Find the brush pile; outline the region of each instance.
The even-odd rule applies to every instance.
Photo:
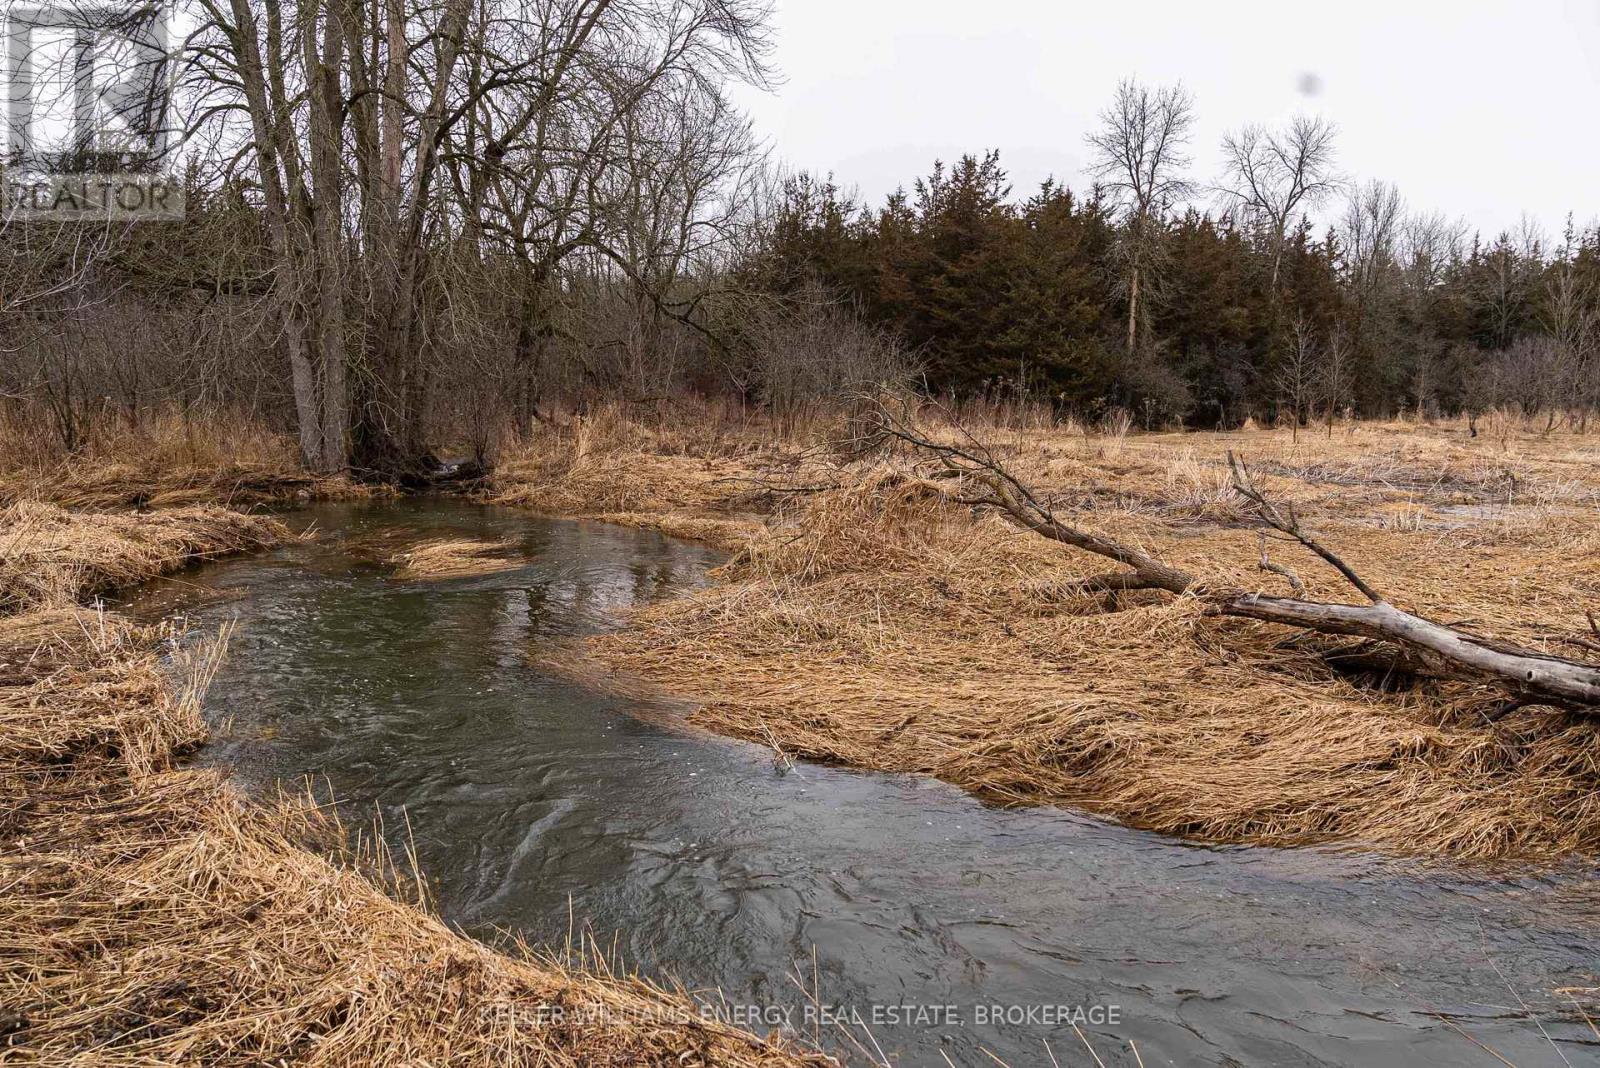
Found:
[[[674,1065],[784,1066],[817,1062],[700,1016],[689,1000],[608,971],[599,955],[580,952],[565,959],[500,953],[456,934],[422,908],[385,893],[407,887],[384,859],[351,855],[330,818],[306,804],[247,804],[218,773],[181,766],[179,758],[206,737],[198,698],[218,660],[216,652],[179,658],[176,687],[162,658],[172,636],[95,611],[55,606],[0,618],[0,1061],[39,1065],[259,1064]],[[81,590],[149,576],[191,555],[259,544],[281,534],[276,524],[210,509],[189,509],[160,516],[74,516],[31,504],[6,515],[8,606],[31,606]]]

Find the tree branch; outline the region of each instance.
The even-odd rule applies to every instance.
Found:
[[[866,445],[902,445],[939,466],[921,484],[951,503],[999,512],[1020,526],[1059,543],[1115,561],[1132,569],[1091,577],[1068,586],[1088,593],[1130,589],[1153,589],[1200,598],[1209,614],[1252,619],[1327,633],[1375,639],[1399,646],[1410,662],[1429,665],[1438,676],[1495,684],[1521,704],[1545,704],[1591,714],[1600,713],[1600,668],[1482,638],[1396,608],[1302,526],[1292,508],[1280,508],[1254,485],[1244,464],[1228,454],[1238,493],[1254,505],[1259,522],[1294,539],[1331,565],[1372,603],[1364,605],[1314,602],[1299,597],[1304,586],[1292,572],[1266,559],[1264,535],[1261,567],[1288,578],[1298,596],[1286,598],[1208,584],[1137,549],[1063,521],[985,447],[952,420],[965,443],[938,442],[918,428],[904,399],[893,405],[880,399],[869,419]]]

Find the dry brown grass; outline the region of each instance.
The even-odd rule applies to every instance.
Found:
[[[395,567],[394,577],[402,580],[441,579],[488,573],[518,567],[523,562],[514,543],[465,539],[435,539],[418,543],[390,557],[387,562]]]
[[[100,429],[74,453],[68,454],[34,421],[0,420],[0,504],[40,499],[70,508],[104,510],[127,507],[171,507],[190,504],[245,504],[284,499],[345,499],[371,496],[374,490],[346,479],[311,476],[300,466],[294,443],[287,435],[272,432],[246,419],[219,414],[188,418],[168,413],[149,416],[136,427],[113,423]]]
[[[287,533],[279,521],[217,507],[195,506],[156,512],[87,514],[69,512],[52,504],[26,500],[0,509],[0,616],[37,608],[69,606],[89,595],[172,571],[194,561],[262,546],[281,539]]]
[[[1489,726],[1483,716],[1497,698],[1473,687],[1426,683],[1396,691],[1334,673],[1319,655],[1329,644],[1264,624],[1214,619],[1157,595],[1126,596],[1110,610],[1102,598],[1061,593],[1070,580],[1099,569],[1093,561],[992,518],[975,518],[923,497],[901,479],[903,459],[880,466],[834,466],[833,490],[786,499],[709,589],[643,612],[630,629],[593,640],[593,656],[699,702],[696,722],[807,756],[878,769],[932,774],[1002,802],[1074,804],[1139,826],[1214,841],[1289,844],[1349,840],[1400,852],[1471,858],[1546,857],[1600,850],[1600,725],[1528,708]],[[1585,655],[1564,641],[1587,634],[1584,608],[1600,605],[1600,438],[1531,435],[1469,439],[1462,428],[1389,425],[1337,429],[1333,440],[1284,431],[1140,436],[991,431],[1009,465],[1084,524],[1132,542],[1200,575],[1281,592],[1281,580],[1255,570],[1259,547],[1223,484],[1226,449],[1243,452],[1271,491],[1295,505],[1366,577],[1405,606],[1520,642]],[[1303,551],[1273,550],[1320,597],[1348,597],[1333,574]],[[743,477],[774,482],[797,470],[750,465]],[[720,506],[702,480],[689,507],[696,513]],[[610,467],[637,470],[619,446]],[[730,488],[722,508],[748,507]]]
[[[13,506],[0,521],[8,607],[32,609],[0,620],[0,1062],[45,1065],[261,1064],[662,1065],[778,1066],[820,1062],[700,1017],[687,999],[609,970],[598,954],[576,950],[563,957],[494,951],[453,932],[422,908],[384,893],[407,885],[379,858],[339,851],[343,837],[322,813],[304,804],[247,804],[219,773],[182,766],[180,758],[206,737],[197,697],[216,661],[195,655],[175,688],[161,664],[166,635],[98,612],[59,605],[73,593],[154,575],[196,555],[260,544],[282,534],[278,524],[207,507],[151,515],[75,516],[46,505]]]
[[[772,475],[786,481],[800,476],[814,464],[814,451],[768,437],[762,426],[703,412],[685,413],[659,423],[636,423],[615,409],[604,409],[509,448],[497,467],[488,497],[498,503],[526,506],[548,512],[662,530],[671,535],[735,549],[761,528],[762,480]]]
[[[317,811],[301,805],[266,809],[245,803],[218,773],[181,768],[175,758],[206,735],[194,700],[173,697],[160,670],[154,637],[93,613],[62,611],[1,624],[0,751],[0,1025],[7,1063],[123,1065],[192,1064],[793,1065],[803,1060],[731,1028],[700,1020],[685,1000],[582,960],[583,972],[550,957],[517,959],[455,934],[422,909],[386,896],[352,857],[331,861],[302,847],[337,840]]]

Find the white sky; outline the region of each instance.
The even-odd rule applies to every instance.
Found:
[[[1207,182],[1219,176],[1218,140],[1223,132],[1249,121],[1276,123],[1300,111],[1325,114],[1339,126],[1339,167],[1347,176],[1395,181],[1411,207],[1459,216],[1488,235],[1515,225],[1524,211],[1555,235],[1570,210],[1581,223],[1600,215],[1600,0],[1523,0],[1519,3],[1348,2],[1328,4],[1164,2],[1080,3],[1025,0],[777,0],[777,64],[782,81],[771,94],[741,89],[738,96],[782,161],[856,187],[871,204],[930,169],[933,160],[998,147],[1016,193],[1025,194],[1049,173],[1077,188],[1086,186],[1084,136],[1123,75],[1154,84],[1181,80],[1197,98],[1193,177]],[[1321,82],[1315,96],[1300,91],[1305,74]]]

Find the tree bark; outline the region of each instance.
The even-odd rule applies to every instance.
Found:
[[[1136,349],[1137,318],[1140,293],[1140,268],[1136,265],[1132,268],[1130,283],[1130,295],[1127,332],[1127,353],[1132,356]]]
[[[317,469],[323,454],[322,430],[318,409],[315,372],[306,350],[306,337],[294,297],[285,302],[286,308],[284,342],[290,364],[292,387],[296,412],[301,460],[308,468]]]
[[[331,9],[324,14],[322,49],[318,56],[314,20],[304,29],[307,72],[310,77],[310,147],[314,229],[316,302],[316,336],[322,360],[322,447],[317,463],[325,472],[338,473],[348,468],[348,403],[345,380],[346,357],[343,282],[344,239],[341,158],[343,121],[340,72],[345,44],[339,13]]]
[[[1323,633],[1338,633],[1386,640],[1414,651],[1440,675],[1474,677],[1501,685],[1523,698],[1570,706],[1600,708],[1600,668],[1534,652],[1517,653],[1496,648],[1475,637],[1402,610],[1386,602],[1364,605],[1314,602],[1248,593],[1232,595],[1215,603],[1218,613],[1301,627]]]

